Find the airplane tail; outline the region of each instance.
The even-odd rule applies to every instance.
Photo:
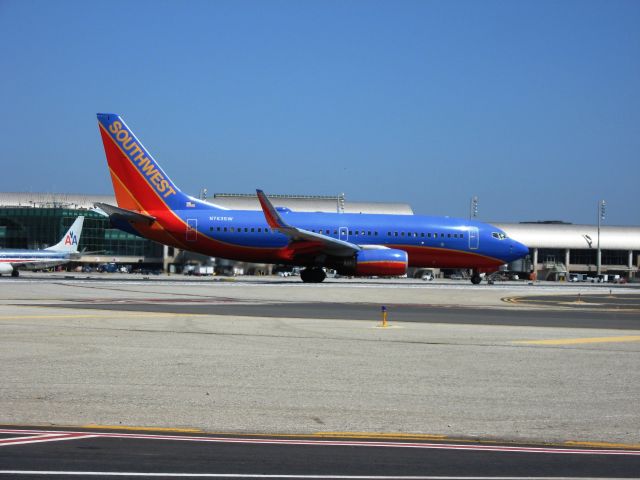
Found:
[[[98,113],[97,117],[116,198],[119,207],[140,212],[150,212],[169,209],[182,209],[195,206],[196,200],[180,191],[177,187],[165,173],[147,150],[129,128],[118,114]]]
[[[70,253],[77,253],[84,220],[84,216],[78,216],[69,229],[57,244],[47,248],[44,250],[52,251]]]

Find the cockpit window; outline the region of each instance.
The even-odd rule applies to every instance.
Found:
[[[492,237],[497,239],[500,240],[505,240],[507,237],[508,236],[504,233],[500,232],[492,232]]]

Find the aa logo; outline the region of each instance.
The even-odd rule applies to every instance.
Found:
[[[64,244],[65,246],[68,245],[70,246],[77,245],[78,241],[77,240],[77,236],[72,232],[66,235]]]

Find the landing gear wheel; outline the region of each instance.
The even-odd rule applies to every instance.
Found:
[[[477,285],[481,283],[481,276],[477,273],[473,273],[471,280],[472,284]]]
[[[322,268],[307,268],[302,270],[300,275],[303,282],[306,283],[320,283],[326,278],[326,274]]]
[[[310,283],[311,281],[311,269],[305,269],[300,272],[300,277],[304,284],[305,283]]]
[[[19,275],[19,271],[15,269],[13,271],[12,269],[11,276],[14,277],[18,277]]]
[[[320,283],[324,281],[326,277],[326,274],[323,269],[319,268],[313,270],[314,272],[314,283]]]

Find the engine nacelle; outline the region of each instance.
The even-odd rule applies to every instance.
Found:
[[[13,268],[11,264],[7,263],[0,263],[0,275],[3,274],[11,274],[13,270]]]
[[[401,276],[406,274],[408,265],[408,256],[406,252],[401,250],[384,248],[378,249],[367,249],[359,251],[354,257],[342,260],[341,264],[333,266],[339,273],[344,275],[365,276]]]

